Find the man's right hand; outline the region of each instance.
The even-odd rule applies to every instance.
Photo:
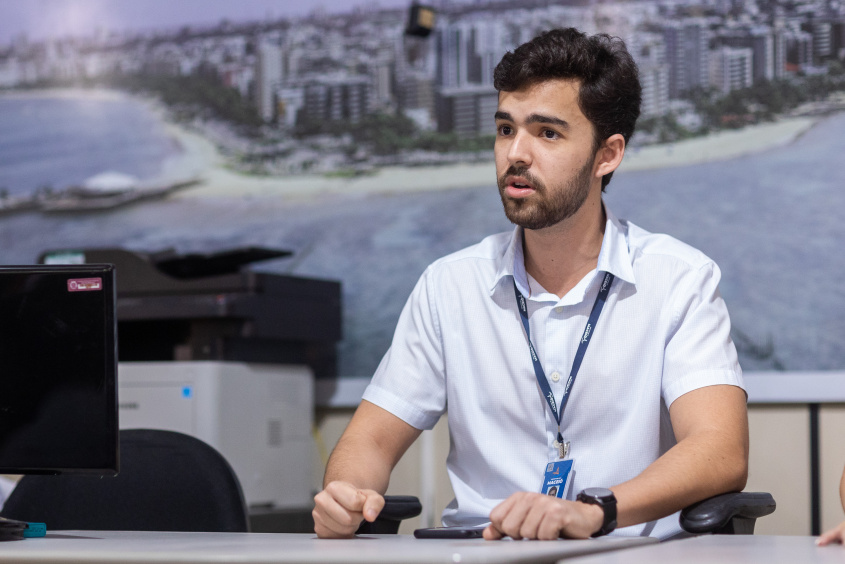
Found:
[[[383,496],[374,490],[360,489],[347,482],[339,481],[333,481],[314,497],[315,507],[312,513],[314,521],[316,534],[321,538],[352,538],[363,520],[370,522],[375,520],[385,504]]]

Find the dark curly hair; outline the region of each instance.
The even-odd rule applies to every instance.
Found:
[[[637,66],[622,40],[606,34],[587,35],[574,28],[563,28],[545,32],[511,52],[506,53],[494,70],[494,86],[498,91],[513,92],[551,79],[575,79],[580,81],[579,107],[594,127],[594,152],[609,136],[620,133],[627,144],[634,132],[635,125],[640,113],[642,93]],[[602,191],[609,182],[612,172],[602,178]]]

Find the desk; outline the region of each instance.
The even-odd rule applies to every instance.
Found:
[[[369,535],[347,540],[319,540],[312,534],[135,532],[58,531],[48,533],[47,537],[8,542],[0,544],[0,562],[55,564],[105,563],[114,564],[203,564],[233,562],[264,564],[319,563],[483,563],[553,563],[561,559],[598,552],[615,550],[657,542],[649,538],[606,538],[586,540],[534,541],[507,541],[416,539],[407,535]]]
[[[688,564],[813,564],[841,563],[845,562],[845,548],[841,545],[821,547],[815,546],[815,537],[807,536],[790,536],[738,535],[736,536],[704,536],[669,542],[624,551],[620,553],[595,555],[567,560],[564,564],[651,564],[661,562]]]

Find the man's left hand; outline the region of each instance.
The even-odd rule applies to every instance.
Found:
[[[561,537],[572,538],[588,538],[601,528],[604,518],[603,510],[599,506],[560,499],[539,493],[519,492],[512,495],[493,509],[490,515],[491,524],[482,532],[486,540],[497,540],[507,536],[516,539],[528,539],[553,540]]]

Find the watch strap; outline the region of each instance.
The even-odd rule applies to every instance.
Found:
[[[604,514],[604,518],[601,528],[590,536],[594,538],[606,535],[616,529],[617,525],[617,502],[615,496],[611,490],[600,488],[587,488],[577,495],[576,500],[585,503],[597,505],[601,508]]]

